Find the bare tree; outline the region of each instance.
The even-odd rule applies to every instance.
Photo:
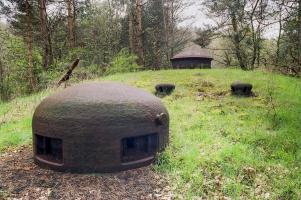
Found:
[[[69,47],[73,48],[75,45],[74,28],[74,12],[73,7],[74,9],[73,4],[74,4],[73,0],[66,0],[67,10],[67,25],[69,37]]]
[[[51,44],[51,40],[50,35],[48,30],[47,21],[46,2],[46,0],[39,0],[39,6],[40,24],[40,30],[43,48],[43,67],[46,71],[51,63],[52,63],[53,59]]]
[[[26,39],[27,47],[28,65],[28,74],[31,87],[31,90],[34,91],[36,90],[36,82],[33,70],[33,47],[32,49],[33,41],[33,34],[32,19],[30,11],[30,7],[29,0],[25,0],[25,6],[26,22],[27,30]]]
[[[175,53],[183,47],[187,42],[187,37],[186,37],[188,33],[190,28],[181,28],[181,29],[177,27],[178,24],[183,22],[189,18],[191,17],[184,18],[183,15],[183,11],[189,7],[190,6],[192,6],[192,3],[181,0],[165,0],[164,4],[165,8],[165,12],[164,12],[166,23],[166,33],[168,38],[167,43],[168,48],[169,46],[169,56],[167,57],[173,57]]]
[[[276,62],[275,62],[278,66],[280,58],[280,49],[281,39],[283,28],[283,20],[282,22],[283,18],[283,10],[284,0],[281,0],[281,3],[276,5],[278,6],[278,12],[279,13],[278,16],[279,30],[277,40],[276,58]]]
[[[142,9],[143,3],[142,5],[142,0],[128,0],[127,3],[128,24],[129,42],[129,48],[131,52],[136,54],[138,57],[138,63],[142,65],[144,65],[144,58],[143,37],[142,16]]]
[[[298,64],[300,67],[301,63],[301,0],[298,0],[298,50],[297,48],[298,54]]]
[[[143,42],[143,38],[142,21],[142,0],[135,0],[135,32],[136,48],[136,52],[139,58],[139,60],[140,64],[144,65],[144,55]]]
[[[231,23],[233,30],[232,38],[234,46],[235,46],[235,50],[236,56],[238,60],[239,64],[241,68],[241,69],[246,70],[247,68],[247,66],[245,58],[242,51],[243,51],[241,46],[241,42],[243,38],[242,37],[241,32],[238,27],[238,22],[236,14],[234,12],[230,14],[231,19]]]
[[[268,4],[268,0],[227,0],[223,1],[213,0],[207,0],[202,4],[209,9],[208,15],[217,20],[216,29],[218,29],[221,35],[229,38],[232,42],[234,51],[238,62],[241,69],[246,70],[254,69],[255,63],[259,66],[260,62],[261,50],[262,38],[262,34],[267,26],[266,22],[272,13],[266,12]]]
[[[133,15],[131,7],[131,4],[129,0],[128,2],[127,8],[128,18],[128,31],[129,39],[128,37],[129,43],[129,49],[131,53],[134,53],[134,41],[132,40],[134,40],[133,36],[134,38],[133,33]]]

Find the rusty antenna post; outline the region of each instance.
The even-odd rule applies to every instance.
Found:
[[[71,67],[70,68],[60,80],[57,85],[58,88],[62,83],[66,82],[70,79],[70,75],[71,76],[74,69],[78,66],[80,60],[78,57],[73,63]]]

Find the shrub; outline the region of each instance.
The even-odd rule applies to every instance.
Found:
[[[106,74],[113,74],[120,73],[133,72],[139,70],[140,68],[136,61],[138,57],[136,55],[132,54],[127,50],[129,49],[122,49],[116,56],[110,64],[106,71]]]
[[[6,101],[15,98],[15,97],[29,94],[32,92],[28,77],[28,65],[27,48],[23,38],[13,35],[6,30],[0,28],[0,89],[0,101]],[[33,66],[33,70],[34,78],[37,78],[42,69],[41,64],[42,58],[37,48],[34,48],[32,52]]]

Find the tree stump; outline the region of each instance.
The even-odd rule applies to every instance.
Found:
[[[166,84],[158,84],[155,86],[156,92],[156,94],[168,95],[172,93],[175,89],[175,85],[174,84],[170,84],[168,83]]]
[[[253,88],[252,84],[248,83],[245,83],[237,81],[231,84],[232,95],[233,93],[233,95],[242,96],[251,96],[253,95],[252,88]]]

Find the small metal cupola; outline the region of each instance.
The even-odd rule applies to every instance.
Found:
[[[34,113],[32,126],[33,130],[33,139],[34,159],[36,164],[43,167],[61,171],[82,172],[113,172],[135,168],[151,164],[157,153],[163,150],[168,143],[169,135],[169,116],[167,110],[161,102],[160,99],[149,93],[137,88],[118,83],[108,82],[102,83],[92,83],[80,84],[60,91],[44,99]]]

